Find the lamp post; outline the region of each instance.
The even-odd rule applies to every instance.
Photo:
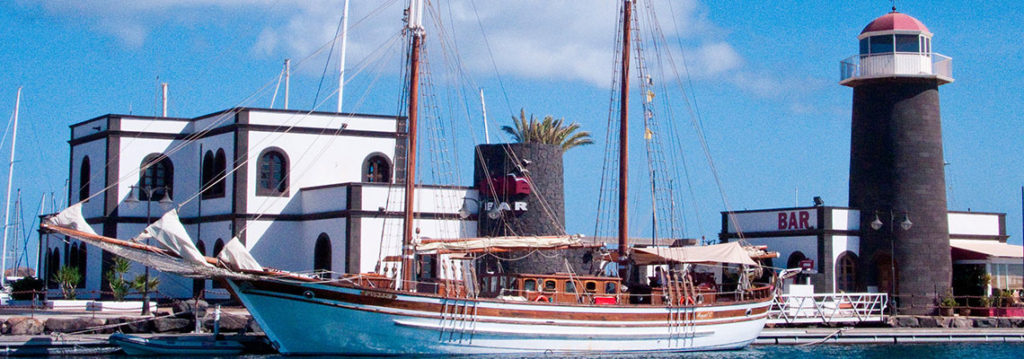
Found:
[[[160,186],[156,187],[150,186],[141,186],[131,185],[128,198],[124,201],[133,207],[139,200],[135,195],[138,190],[139,194],[146,192],[146,225],[151,224],[151,205],[154,195],[157,191],[162,190],[162,197],[159,201],[160,208],[166,208],[173,204],[170,198],[170,188],[167,186]],[[149,267],[145,265],[144,278],[144,287],[142,308],[141,315],[151,315],[150,306],[149,287],[150,283],[149,272]],[[148,236],[146,239],[146,245],[150,245]]]
[[[890,283],[891,294],[893,297],[893,311],[894,315],[898,315],[898,307],[895,302],[896,300],[896,282],[895,259],[894,243],[895,241],[895,225],[897,212],[891,209],[887,211],[890,215],[889,219],[890,230],[889,234],[890,244],[890,268],[891,272]],[[875,210],[875,218],[870,224],[871,228],[877,231],[881,229],[884,225],[879,216],[879,212],[884,213],[884,211]],[[909,214],[906,212],[902,212],[904,219],[900,224],[900,228],[904,231],[909,230],[913,224],[909,219]]]

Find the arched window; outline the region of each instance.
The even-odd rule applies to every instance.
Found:
[[[174,174],[173,165],[169,158],[162,154],[157,154],[153,154],[147,155],[140,166],[140,176],[138,198],[144,201],[149,200],[158,201],[166,197],[173,198],[173,176]],[[152,198],[150,198],[147,189],[152,189]]]
[[[331,264],[332,258],[330,237],[325,233],[321,233],[318,237],[315,243],[313,267],[314,271],[331,271]],[[331,274],[327,273],[324,277],[329,278]]]
[[[214,197],[211,183],[212,183],[215,171],[214,168],[214,156],[213,152],[208,150],[204,154],[202,160],[200,178],[201,176],[202,192],[201,198],[205,199]]]
[[[223,149],[218,149],[215,156],[213,151],[208,151],[204,154],[202,162],[202,169],[201,178],[204,190],[201,197],[205,199],[214,198],[222,198],[225,194],[224,176],[226,167],[226,159]]]
[[[279,196],[288,194],[288,161],[282,150],[275,148],[268,148],[260,154],[257,166],[258,170],[258,176],[257,195],[266,196]]]
[[[222,239],[218,238],[215,242],[213,249],[212,256],[216,258],[222,250],[224,246],[224,242]],[[211,288],[225,288],[221,280],[214,280]]]
[[[800,266],[799,262],[808,258],[800,251],[794,251],[789,257],[787,261],[787,268],[799,268]]]
[[[225,195],[226,185],[225,187],[226,179],[226,157],[224,149],[218,149],[215,156],[213,170],[214,168],[213,176],[213,180],[216,181],[212,188],[213,192],[217,194],[220,198]]]
[[[365,182],[378,183],[386,183],[391,182],[391,166],[387,157],[382,154],[372,154],[364,161],[363,168],[363,179]]]
[[[81,275],[81,279],[78,286],[80,288],[84,288],[87,282],[87,246],[83,243],[81,243],[78,250],[77,254],[78,260],[78,268]]]
[[[854,291],[856,286],[856,267],[857,257],[854,253],[847,251],[841,254],[836,261],[835,270],[836,289],[839,291],[850,292]]]
[[[82,160],[80,168],[79,185],[79,201],[84,201],[89,197],[91,190],[90,191],[91,167],[89,157],[85,156]]]
[[[53,251],[50,257],[50,261],[48,270],[50,274],[48,277],[52,282],[53,275],[59,271],[61,267],[61,261],[60,252],[59,248],[53,248]]]
[[[78,243],[74,243],[70,246],[70,250],[68,252],[68,261],[67,266],[74,268],[78,268],[79,263],[78,262],[79,258],[77,254],[78,252]]]
[[[193,279],[193,297],[200,297],[205,287],[206,279]],[[205,243],[201,240],[197,240],[196,247],[201,255],[206,255]]]

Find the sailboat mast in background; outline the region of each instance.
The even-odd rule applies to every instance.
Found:
[[[5,213],[2,252],[0,256],[0,271],[4,271],[0,275],[0,287],[6,287],[7,249],[8,239],[10,199],[12,184],[15,153],[15,147],[17,135],[17,129],[20,106],[20,98],[22,89],[20,86],[17,91],[16,101],[13,120],[13,129],[11,151],[10,156],[9,169],[5,201]]]

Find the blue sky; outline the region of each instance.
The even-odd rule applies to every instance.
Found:
[[[334,36],[342,1],[291,2],[278,0],[30,1],[17,0],[0,3],[0,115],[12,115],[16,88],[24,86],[14,187],[23,189],[26,216],[32,213],[44,192],[63,196],[68,169],[68,125],[108,113],[156,114],[158,82],[170,83],[170,116],[193,117],[238,105],[269,108],[283,59],[293,58],[291,109],[311,109],[316,96],[323,110],[334,110],[335,54],[317,96],[326,50],[305,59]],[[658,4],[659,17],[668,37],[682,45],[697,106],[730,206],[736,210],[810,205],[812,197],[821,196],[828,205],[844,206],[847,202],[851,90],[837,84],[839,61],[857,52],[856,36],[869,21],[889,11],[889,1],[775,1],[769,2],[685,0]],[[611,33],[615,16],[615,1],[505,1],[447,1],[439,8],[461,60],[471,87],[486,90],[492,140],[502,139],[496,130],[521,108],[538,116],[551,115],[582,123],[600,143],[565,154],[568,232],[592,234],[600,167],[592,159],[602,157],[609,98]],[[940,88],[949,209],[1006,213],[1010,243],[1021,243],[1021,187],[1024,183],[1024,127],[1020,122],[1024,91],[1020,91],[1024,30],[1018,2],[899,1],[899,10],[923,21],[935,35],[934,51],[953,57],[955,82]],[[354,1],[352,5],[348,71],[355,74],[345,91],[345,111],[384,114],[396,113],[400,45],[381,48],[399,32],[402,1]],[[709,174],[693,175],[693,197],[683,199],[693,215],[687,219],[686,236],[716,238],[724,205]],[[469,109],[471,119],[454,120],[467,132],[456,139],[462,178],[469,177],[471,143],[483,138],[476,101],[453,106]],[[428,34],[434,75],[443,83],[445,62],[437,32]],[[698,148],[686,155],[695,172],[707,172]],[[630,230],[638,236],[649,231],[639,219]]]

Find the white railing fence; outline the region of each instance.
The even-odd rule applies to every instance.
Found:
[[[840,61],[840,81],[858,77],[870,78],[875,77],[896,76],[935,75],[946,78],[952,78],[952,61],[950,57],[935,53],[926,56],[916,53],[888,53],[876,55],[854,55]]]
[[[796,295],[783,294],[776,296],[769,314],[768,322],[774,324],[822,324],[829,325],[839,323],[884,322],[888,303],[888,293],[832,293],[830,294]]]

